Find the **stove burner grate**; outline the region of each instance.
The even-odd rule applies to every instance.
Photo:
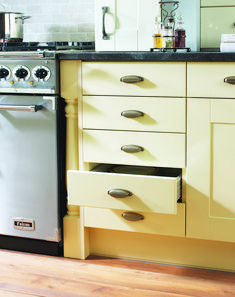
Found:
[[[65,42],[61,41],[51,42],[21,42],[15,41],[17,42],[0,42],[0,51],[31,51],[50,50],[67,50],[71,49],[82,50],[91,50],[95,49],[95,42],[86,41],[78,42]]]

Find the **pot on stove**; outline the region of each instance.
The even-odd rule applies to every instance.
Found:
[[[23,41],[23,28],[24,20],[30,18],[30,16],[25,16],[21,13],[13,12],[0,12],[0,39],[7,42],[12,41]]]

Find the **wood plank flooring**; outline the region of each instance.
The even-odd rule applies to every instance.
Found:
[[[76,296],[83,297],[148,297],[187,297],[191,296],[200,297],[204,297],[235,296],[235,273],[220,272],[179,267],[139,262],[92,257],[85,261],[80,260],[46,256],[16,252],[4,250],[0,250],[0,297],[23,297],[42,296],[49,297],[53,296],[66,297],[72,297]]]

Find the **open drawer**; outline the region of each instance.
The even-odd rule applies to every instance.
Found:
[[[177,214],[177,202],[181,196],[181,170],[175,169],[158,168],[157,173],[153,173],[153,175],[117,173],[109,172],[112,171],[113,166],[108,164],[102,164],[92,171],[74,171],[72,170],[68,172],[68,203],[72,205],[78,205],[88,207],[92,207],[114,209],[122,209],[132,211],[137,211],[168,214]],[[147,167],[142,167],[146,169]]]
[[[104,209],[100,208],[84,207],[84,226],[87,227],[99,228],[124,231],[154,234],[173,236],[178,236],[185,237],[185,203],[177,203],[177,215],[162,214],[150,213],[146,213],[142,212],[136,214],[138,219],[138,214],[141,219],[137,220],[131,220],[125,219],[125,215],[129,212],[122,210]]]

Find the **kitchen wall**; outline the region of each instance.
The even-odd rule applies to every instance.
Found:
[[[24,27],[24,41],[95,41],[94,32],[94,0],[17,0],[0,0],[0,11],[20,12],[32,18],[25,20]]]

